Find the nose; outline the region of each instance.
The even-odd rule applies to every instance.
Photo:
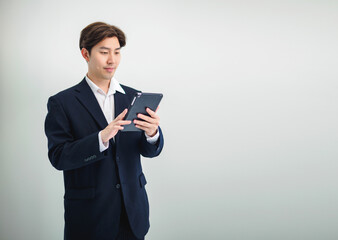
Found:
[[[117,61],[116,60],[114,56],[114,54],[110,53],[109,54],[107,59],[107,63],[109,64],[113,64]]]

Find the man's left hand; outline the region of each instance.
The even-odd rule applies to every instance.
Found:
[[[156,113],[158,109],[157,107],[156,112],[152,111],[152,110],[148,108],[146,109],[147,113],[151,116],[147,116],[143,114],[137,114],[137,117],[145,121],[137,120],[135,119],[134,121],[135,127],[145,131],[145,132],[148,136],[152,137],[157,133],[159,124],[160,123],[160,119],[158,115]]]

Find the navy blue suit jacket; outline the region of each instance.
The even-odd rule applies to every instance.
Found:
[[[64,235],[66,239],[84,240],[89,239],[101,240],[106,239],[114,239],[118,231],[122,200],[123,198],[131,228],[137,238],[142,238],[149,230],[149,207],[147,195],[145,188],[146,180],[141,168],[140,156],[153,157],[159,155],[163,147],[163,135],[159,127],[160,136],[156,144],[148,143],[143,131],[137,132],[118,132],[114,139],[110,140],[108,149],[102,152],[99,151],[98,133],[108,125],[95,96],[84,78],[80,83],[49,98],[47,106],[48,112],[45,121],[45,132],[48,139],[48,156],[51,163],[57,170],[63,170],[65,191],[64,200],[65,214],[64,212],[65,224]],[[115,107],[115,117],[128,107],[137,90],[121,85],[126,94],[118,92],[114,93]]]

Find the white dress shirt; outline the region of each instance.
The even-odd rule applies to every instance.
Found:
[[[113,77],[111,80],[109,88],[107,94],[93,82],[91,81],[87,75],[86,74],[85,78],[87,82],[94,94],[108,123],[108,124],[114,120],[115,113],[114,110],[114,94],[118,91],[121,93],[125,94],[125,92],[117,80]],[[105,143],[104,144],[101,138],[101,130],[98,135],[100,150],[101,153],[109,147],[109,141]],[[155,144],[159,137],[159,132],[158,130],[154,137],[149,136],[145,133],[148,142],[152,144]],[[113,138],[115,142],[115,138],[113,137]]]

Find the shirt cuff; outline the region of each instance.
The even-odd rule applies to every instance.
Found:
[[[109,146],[109,141],[105,143],[103,143],[101,136],[101,130],[98,135],[99,140],[99,144],[100,152],[102,152],[106,150]]]
[[[151,137],[144,132],[147,140],[150,144],[155,144],[157,141],[159,137],[159,132],[157,129],[157,133],[152,137]]]

